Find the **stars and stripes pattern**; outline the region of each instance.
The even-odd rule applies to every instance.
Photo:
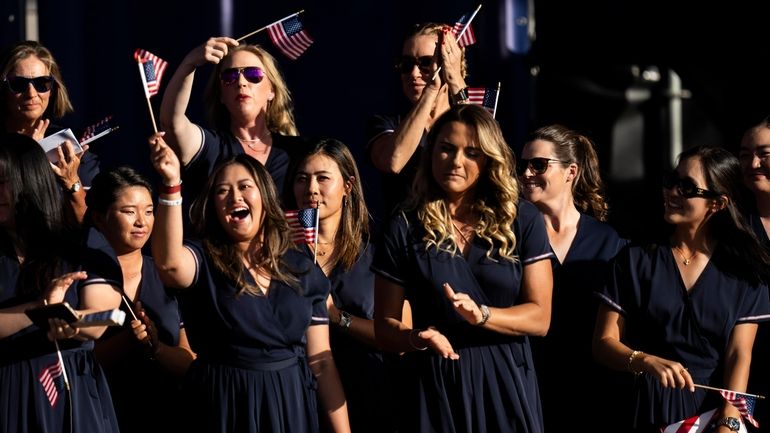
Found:
[[[707,431],[710,425],[716,411],[715,408],[702,414],[693,416],[673,424],[661,429],[661,433],[699,433]]]
[[[62,376],[63,372],[61,363],[58,361],[44,368],[39,375],[38,379],[42,386],[49,403],[51,407],[55,407],[59,399],[59,393],[64,389]]]
[[[95,140],[100,137],[109,133],[118,128],[114,123],[112,114],[94,124],[89,126],[84,131],[80,138],[81,145]]]
[[[167,67],[167,62],[153,54],[143,49],[137,49],[134,54],[135,60],[141,65],[141,69],[143,72],[142,77],[144,82],[145,92],[148,98],[155,95],[159,92],[162,77]]]
[[[462,31],[465,27],[469,20],[471,16],[470,14],[465,14],[454,24],[453,31],[454,35],[458,38],[457,42],[460,47],[464,47],[475,44],[476,42],[475,34],[474,34],[472,26],[469,24],[465,32],[462,36],[458,36]]]
[[[753,417],[753,413],[755,405],[755,398],[752,396],[728,390],[720,390],[720,394],[735,407],[737,408],[743,418],[756,428],[759,427],[758,423]]]
[[[318,210],[315,208],[307,208],[309,209],[292,210],[284,212],[290,227],[293,242],[300,244],[303,243],[315,243],[318,233]]]
[[[269,36],[278,49],[285,55],[291,59],[296,60],[314,41],[310,36],[303,28],[302,24],[297,16],[294,16],[273,24],[268,27]]]
[[[468,97],[468,101],[472,104],[480,105],[488,111],[494,116],[495,112],[498,90],[499,89],[478,87],[474,88],[469,87],[467,90]]]

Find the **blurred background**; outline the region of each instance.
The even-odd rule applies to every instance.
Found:
[[[470,75],[466,81],[473,87],[502,87],[496,114],[507,140],[517,154],[531,130],[550,123],[560,123],[590,136],[597,144],[611,207],[610,221],[626,238],[645,239],[656,230],[661,221],[660,179],[682,149],[695,144],[713,143],[735,150],[744,128],[759,122],[769,111],[768,58],[770,51],[767,30],[768,2],[721,2],[715,6],[693,1],[631,0],[571,1],[487,0],[472,23],[478,42],[467,49]],[[477,7],[477,0],[396,0],[376,2],[347,0],[270,2],[251,0],[67,0],[3,0],[0,4],[2,46],[24,39],[38,39],[56,56],[77,111],[59,123],[80,129],[112,114],[121,129],[95,142],[92,148],[106,165],[131,164],[150,174],[145,138],[153,131],[133,52],[143,48],[169,62],[160,93],[151,100],[156,116],[165,86],[182,58],[209,37],[220,35],[238,37],[304,8],[301,20],[315,42],[297,61],[285,58],[271,43],[265,31],[247,40],[265,46],[278,59],[295,99],[297,124],[302,135],[335,137],[346,143],[357,157],[373,214],[382,216],[376,199],[383,185],[366,157],[367,123],[372,114],[394,114],[407,110],[393,63],[400,51],[403,33],[412,24],[425,21],[454,22]],[[188,114],[194,121],[203,122],[202,90],[212,68],[199,70]]]

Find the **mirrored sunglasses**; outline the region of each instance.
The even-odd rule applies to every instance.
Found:
[[[411,57],[413,56],[403,56],[396,62],[396,67],[401,74],[410,74],[416,65],[422,74],[430,74],[434,72],[436,63],[435,58],[431,56]]]
[[[679,195],[687,199],[696,197],[711,198],[718,197],[719,193],[706,189],[700,188],[689,178],[681,178],[674,172],[666,174],[663,179],[663,188],[670,190],[676,188]]]
[[[247,81],[255,84],[261,82],[265,75],[263,69],[253,66],[248,67],[234,68],[224,69],[220,74],[220,78],[223,84],[230,85],[238,81],[240,75],[242,74]]]
[[[534,174],[539,175],[545,173],[551,163],[567,163],[567,162],[555,159],[541,157],[528,159],[520,158],[517,162],[517,172],[519,176],[523,176],[527,169],[529,168]]]
[[[27,92],[30,82],[38,93],[44,93],[50,91],[54,85],[54,81],[53,77],[49,75],[50,76],[42,76],[30,78],[18,76],[4,79],[4,81],[11,91],[18,94]]]

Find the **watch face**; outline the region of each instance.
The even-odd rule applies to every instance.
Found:
[[[740,422],[735,418],[729,417],[727,420],[727,427],[731,429],[733,431],[739,431],[740,427]]]
[[[74,193],[74,192],[78,192],[81,188],[81,184],[78,180],[78,182],[76,182],[70,187],[70,191]]]

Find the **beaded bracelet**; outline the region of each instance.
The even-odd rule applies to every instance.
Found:
[[[428,347],[427,345],[423,347],[420,347],[413,343],[413,337],[416,331],[418,333],[422,331],[419,329],[412,329],[409,334],[408,340],[411,347],[415,349],[416,350],[423,351],[427,349]]]
[[[639,375],[643,373],[642,371],[638,371],[633,368],[633,361],[640,355],[645,354],[641,351],[633,350],[629,356],[628,359],[627,369],[631,372],[636,375]]]
[[[162,184],[159,188],[159,193],[164,194],[172,194],[177,193],[181,191],[181,187],[182,183],[180,180],[180,183],[176,185],[168,185]]]
[[[160,198],[158,198],[158,204],[168,206],[177,206],[182,204],[183,200],[182,198],[177,199],[173,200],[168,200]]]

